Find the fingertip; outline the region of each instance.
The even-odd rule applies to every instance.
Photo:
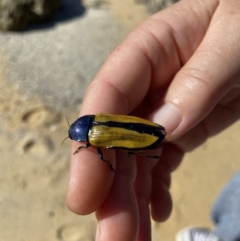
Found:
[[[96,213],[96,217],[98,221],[98,228],[96,238],[96,240],[136,240],[138,229],[139,224],[138,215],[137,204],[132,183],[132,177],[130,176],[124,175],[122,171],[118,171],[113,183],[111,190],[103,205],[98,209]]]
[[[93,212],[103,203],[107,196],[111,188],[114,176],[110,169],[108,165],[100,159],[95,148],[90,148],[86,149],[82,149],[78,154],[72,156],[70,171],[68,192],[67,197],[67,205],[70,210],[76,214],[85,215]],[[114,160],[114,153],[104,152],[104,156],[109,160]],[[76,144],[75,142],[73,145],[73,150],[75,150]]]
[[[169,217],[171,213],[172,209],[172,199],[168,188],[164,183],[160,181],[158,184],[157,189],[158,187],[158,191],[154,191],[155,190],[155,188],[152,193],[151,204],[151,211],[152,217],[155,221],[159,222],[163,222],[167,220]]]

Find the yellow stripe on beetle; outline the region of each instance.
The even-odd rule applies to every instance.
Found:
[[[101,159],[109,164],[111,170],[114,171],[114,169],[109,161],[104,159],[100,148],[124,149],[129,151],[129,153],[133,153],[139,151],[150,150],[155,149],[161,147],[164,141],[165,137],[165,128],[157,124],[144,119],[132,116],[119,115],[103,114],[98,114],[96,115],[88,115],[78,118],[74,123],[70,125],[69,132],[69,138],[76,141],[81,142],[86,142],[87,144],[79,147],[74,153],[75,154],[82,148],[87,148],[91,145],[97,147],[98,153]],[[154,156],[148,156],[155,158],[161,158]]]
[[[158,137],[151,135],[143,133],[140,134],[139,132],[130,130],[128,129],[116,127],[111,127],[99,125],[96,126],[93,126],[89,134],[89,143],[94,146],[105,148],[112,148],[133,149],[140,149],[145,148],[151,145],[157,141]]]
[[[95,115],[95,120],[96,122],[100,122],[105,123],[110,121],[122,123],[140,123],[145,124],[151,126],[159,127],[159,125],[150,121],[137,117],[133,116],[121,115],[103,114],[99,114]]]

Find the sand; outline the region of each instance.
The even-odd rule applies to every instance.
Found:
[[[18,33],[0,33],[0,117],[1,121],[0,130],[0,228],[1,240],[8,241],[41,241],[45,240],[58,241],[87,241],[94,240],[96,224],[94,215],[84,216],[79,216],[72,213],[67,209],[65,201],[67,191],[70,153],[70,141],[66,141],[61,147],[61,142],[67,135],[68,128],[65,116],[70,120],[76,120],[85,89],[107,56],[112,50],[127,34],[132,29],[149,15],[144,5],[138,5],[130,0],[110,0],[99,8],[90,8],[81,15],[58,23],[50,27]],[[162,224],[153,222],[153,240],[172,241],[179,230],[190,225],[212,226],[209,214],[213,201],[224,185],[235,172],[239,169],[240,163],[239,135],[240,123],[237,122],[223,132],[211,138],[199,148],[185,155],[182,165],[174,172],[171,190],[174,206],[172,214],[168,221]]]

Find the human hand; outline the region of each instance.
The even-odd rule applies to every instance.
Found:
[[[178,3],[152,16],[128,36],[126,40],[113,52],[88,88],[83,103],[80,115],[100,113],[129,114],[147,118],[165,127],[168,133],[167,137],[168,143],[164,146],[161,160],[157,161],[143,157],[128,156],[126,152],[110,150],[102,150],[105,158],[115,164],[116,174],[111,173],[107,164],[100,161],[95,149],[91,147],[72,157],[68,195],[67,200],[69,208],[74,212],[80,214],[88,214],[96,211],[98,226],[96,240],[112,241],[123,240],[151,240],[149,203],[151,206],[151,215],[155,221],[163,221],[169,216],[171,209],[171,197],[169,193],[170,179],[171,172],[178,166],[185,152],[193,149],[201,144],[209,137],[221,131],[239,118],[240,114],[240,90],[239,86],[240,66],[240,2],[231,0],[216,1],[183,0]],[[76,150],[80,143],[74,142],[72,152]]]

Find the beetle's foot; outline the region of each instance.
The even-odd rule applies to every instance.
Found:
[[[156,159],[160,159],[162,157],[158,156],[155,156],[147,155],[147,157]]]
[[[105,162],[109,165],[110,170],[115,173],[115,170],[112,165],[111,162],[102,158],[100,159]]]
[[[115,170],[110,162],[108,162],[108,164],[110,168],[110,169],[114,174],[115,172]]]
[[[87,148],[91,145],[88,143],[87,142],[86,146],[80,146],[75,150],[77,151],[73,152],[73,155],[77,154],[80,150],[80,149],[85,148]]]
[[[130,157],[132,155],[140,156],[152,158],[156,159],[160,159],[162,157],[160,156],[155,155],[157,156],[150,155],[147,155],[143,153],[129,152],[128,153],[128,157]]]
[[[101,159],[108,164],[110,169],[113,173],[115,173],[115,169],[113,167],[111,162],[107,160],[105,160]]]
[[[102,161],[106,162],[109,166],[111,171],[114,172],[115,172],[115,170],[112,165],[110,161],[104,159],[103,156],[101,149],[98,147],[97,149],[99,157]]]
[[[73,155],[77,154],[81,148],[78,148],[74,153],[73,151]]]
[[[73,155],[77,154],[80,150],[82,148],[87,148],[84,146],[79,146],[73,154]]]

